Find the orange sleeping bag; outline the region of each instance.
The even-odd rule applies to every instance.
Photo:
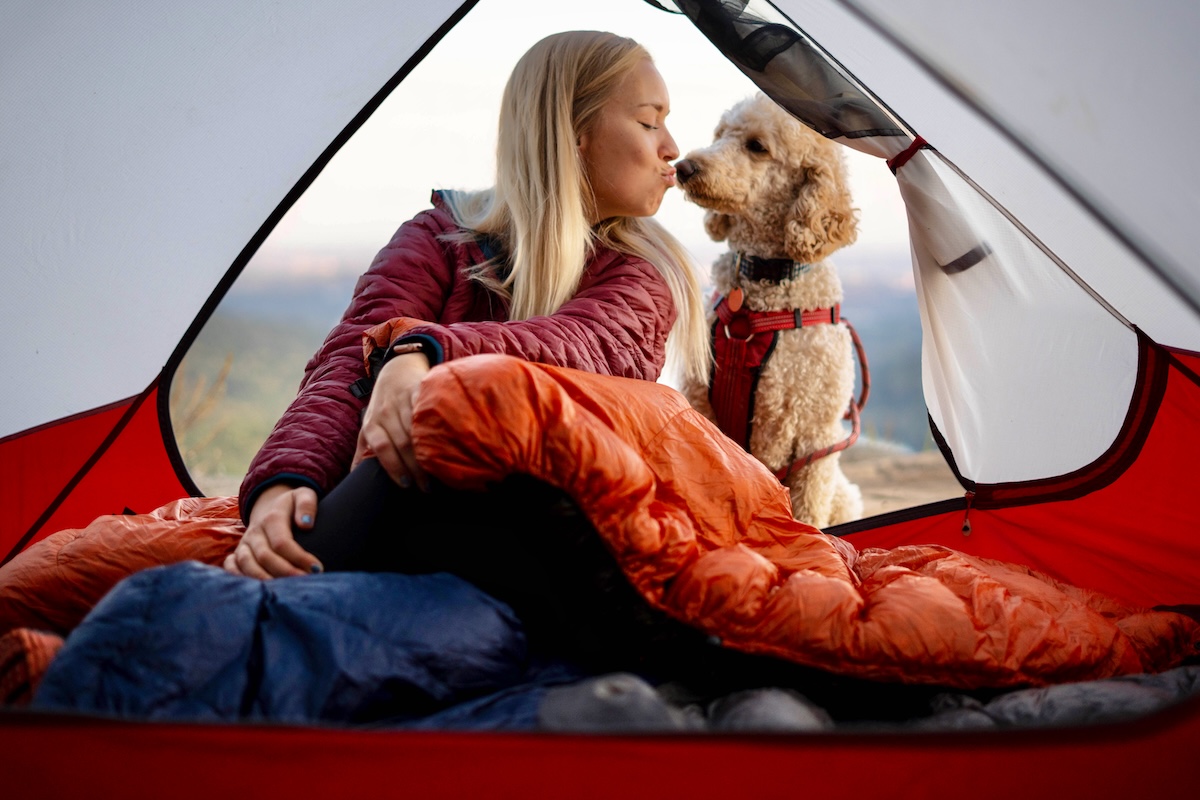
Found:
[[[191,560],[217,565],[236,547],[244,531],[236,497],[213,498],[185,498],[170,503],[148,514],[100,516],[85,528],[58,531],[24,551],[0,569],[0,634],[21,627],[45,630],[64,635],[74,628],[105,594],[123,578],[144,569]]]
[[[567,491],[590,519],[637,591],[654,607],[716,636],[733,649],[773,656],[857,677],[973,688],[1045,684],[1165,670],[1196,654],[1200,625],[1185,615],[1130,608],[1094,592],[1061,584],[1023,567],[967,556],[937,545],[862,550],[792,519],[787,491],[767,469],[691,408],[680,394],[658,383],[602,376],[491,355],[453,360],[432,370],[423,384],[412,427],[417,456],[427,472],[453,487],[481,489],[513,473],[526,473]],[[58,532],[0,569],[0,633],[17,626],[70,630],[115,582],[141,568],[188,559],[219,564],[243,532],[234,498],[191,498],[170,504],[149,515],[102,517],[86,529]]]
[[[1022,567],[967,556],[937,545],[862,550],[792,519],[787,491],[767,469],[693,409],[679,393],[662,385],[534,364],[503,356],[480,356],[447,363],[432,371],[422,387],[412,428],[417,456],[426,471],[454,487],[481,488],[511,473],[526,473],[562,488],[574,498],[607,543],[632,584],[651,605],[720,638],[726,646],[860,677],[965,687],[1035,685],[1164,670],[1197,653],[1200,624],[1183,615],[1130,608],[1097,593],[1064,585]]]

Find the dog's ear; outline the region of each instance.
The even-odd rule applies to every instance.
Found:
[[[733,224],[733,217],[729,215],[709,210],[704,213],[704,226],[706,231],[712,240],[719,242],[725,240]]]
[[[805,165],[805,177],[785,224],[785,248],[790,258],[803,263],[816,263],[840,248],[853,243],[857,236],[858,210],[852,207],[850,194],[844,183],[844,171],[829,163],[818,162]]]

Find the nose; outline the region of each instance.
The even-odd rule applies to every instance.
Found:
[[[667,161],[671,161],[679,157],[680,153],[676,143],[670,133],[664,125],[662,129],[665,136],[664,140],[660,149],[662,158]]]
[[[693,162],[687,159],[683,159],[675,164],[677,180],[681,183],[685,183],[690,178],[697,172],[697,167]]]

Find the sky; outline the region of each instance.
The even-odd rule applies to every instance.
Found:
[[[666,122],[682,153],[706,145],[722,111],[758,90],[684,16],[667,14],[640,0],[608,0],[604,3],[525,0],[523,11],[510,2],[479,1],[341,150],[267,240],[245,277],[281,268],[315,276],[337,271],[362,272],[400,223],[427,207],[433,188],[478,189],[490,185],[494,171],[495,129],[502,89],[512,67],[529,46],[549,33],[574,29],[602,29],[633,37],[649,49],[670,92],[671,112]],[[895,181],[883,161],[846,148],[851,187],[860,215],[859,241],[834,257],[846,280],[865,279],[911,285],[906,219]],[[686,202],[678,190],[670,190],[657,218],[682,241],[703,268],[726,247],[708,239],[702,228],[702,210]]]

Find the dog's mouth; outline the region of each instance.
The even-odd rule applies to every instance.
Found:
[[[678,161],[675,165],[679,187],[687,200],[706,209],[724,213],[736,213],[738,206],[737,200],[733,198],[715,196],[711,191],[712,187],[705,170],[695,161],[686,158]]]
[[[737,203],[729,198],[715,197],[707,193],[701,181],[696,180],[689,183],[681,183],[680,188],[686,200],[707,210],[730,214],[737,214],[740,207]]]

